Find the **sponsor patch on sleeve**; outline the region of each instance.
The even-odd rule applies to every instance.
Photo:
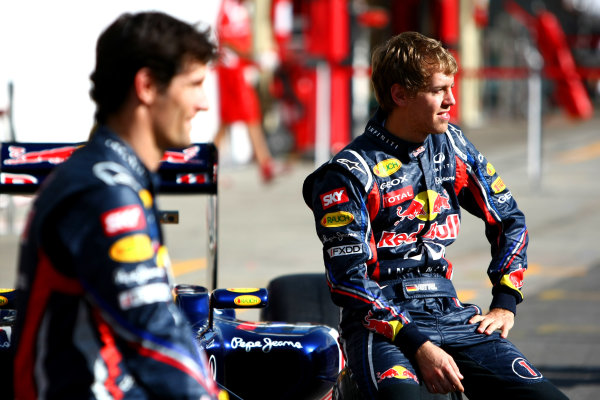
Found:
[[[134,268],[121,268],[116,271],[114,276],[114,280],[116,284],[130,287],[144,285],[153,280],[166,280],[166,270],[152,265],[139,264]]]
[[[170,290],[168,284],[162,282],[158,282],[136,287],[120,292],[118,296],[121,309],[126,310],[149,304],[164,302],[168,301],[172,299]]]
[[[145,234],[133,234],[122,238],[113,243],[109,250],[109,255],[112,260],[119,262],[131,263],[145,261],[153,257],[154,253],[150,237]]]
[[[347,245],[337,246],[327,249],[327,253],[328,253],[330,258],[341,256],[345,256],[350,255],[362,253],[362,245],[358,244],[351,244]]]
[[[506,186],[503,181],[499,176],[492,184],[491,186],[493,191],[497,194],[505,190],[506,188]]]
[[[101,220],[104,232],[106,236],[110,237],[137,230],[141,230],[146,227],[146,223],[144,213],[140,205],[135,204],[116,208],[106,212],[101,215]]]
[[[354,216],[352,213],[344,211],[334,212],[328,213],[324,215],[320,222],[322,226],[329,228],[341,227],[350,224],[354,220]]]
[[[344,187],[339,187],[341,188],[334,189],[326,193],[320,195],[320,198],[323,209],[326,209],[335,205],[344,203],[350,200],[347,195],[347,189]]]

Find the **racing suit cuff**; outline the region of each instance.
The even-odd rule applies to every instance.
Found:
[[[413,322],[403,326],[403,328],[399,331],[394,340],[394,344],[404,353],[404,355],[410,358],[414,356],[416,352],[422,344],[429,340],[428,336],[420,332],[417,326]]]
[[[516,315],[516,310],[517,300],[514,295],[501,291],[497,291],[493,296],[492,303],[491,301],[490,309],[497,308],[505,309],[510,311]]]

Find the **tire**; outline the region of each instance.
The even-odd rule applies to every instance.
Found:
[[[332,302],[324,274],[313,274],[307,273],[281,276],[271,281],[267,287],[269,294],[269,302],[267,307],[261,310],[260,316],[262,321],[276,321],[290,323],[312,323],[329,326],[337,329],[339,321],[339,308]]]

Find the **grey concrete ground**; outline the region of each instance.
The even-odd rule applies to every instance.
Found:
[[[573,123],[560,116],[544,121],[543,173],[540,183],[528,180],[526,152],[526,122],[499,122],[480,128],[466,129],[466,133],[498,170],[527,216],[530,233],[529,269],[525,276],[525,302],[519,306],[515,327],[509,336],[535,364],[574,400],[600,399],[600,248],[598,230],[600,226],[600,188],[598,174],[600,170],[600,118],[580,123]],[[303,178],[315,168],[311,161],[291,161],[291,170],[269,185],[262,184],[255,166],[222,165],[220,179],[219,287],[246,287],[265,286],[272,277],[290,273],[322,271],[320,244],[314,232],[311,213],[300,198]],[[205,215],[204,200],[194,197],[165,197],[161,199],[162,209],[180,209],[182,224],[165,228],[178,282],[205,283]],[[448,251],[448,257],[454,264],[454,281],[463,302],[473,302],[485,307],[490,303],[490,289],[485,272],[489,259],[489,247],[484,238],[483,223],[465,214],[458,240]],[[0,235],[0,287],[13,286],[17,239],[16,235]],[[240,318],[255,319],[256,313],[239,314]],[[24,206],[19,206],[18,218],[23,214]]]

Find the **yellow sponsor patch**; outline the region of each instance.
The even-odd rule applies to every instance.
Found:
[[[110,248],[109,255],[112,260],[119,262],[125,262],[129,263],[145,261],[153,257],[154,253],[150,237],[145,234],[136,234],[124,237],[116,241]]]
[[[501,192],[505,190],[507,188],[506,187],[503,181],[499,176],[491,185],[493,190],[496,194]]]
[[[153,203],[153,197],[151,193],[147,190],[143,189],[138,192],[138,196],[139,196],[145,208],[148,209],[152,207]]]
[[[322,226],[329,228],[344,226],[350,224],[354,219],[354,215],[351,213],[343,211],[339,211],[337,212],[328,213],[323,216],[320,222]]]
[[[491,163],[488,163],[486,167],[487,172],[489,176],[493,176],[494,175],[496,171],[494,167]]]
[[[257,305],[261,303],[261,299],[259,297],[252,295],[240,295],[242,296],[238,296],[234,299],[234,303],[239,306],[248,306],[248,307]]]
[[[167,249],[166,246],[162,245],[158,248],[157,255],[157,266],[161,268],[170,268],[171,266],[171,262],[169,254]]]
[[[373,167],[374,174],[380,177],[387,177],[392,175],[400,169],[402,165],[401,161],[397,159],[387,159],[380,162]]]
[[[8,304],[8,299],[6,297],[2,296],[0,296],[0,307],[4,306],[4,305]]]

